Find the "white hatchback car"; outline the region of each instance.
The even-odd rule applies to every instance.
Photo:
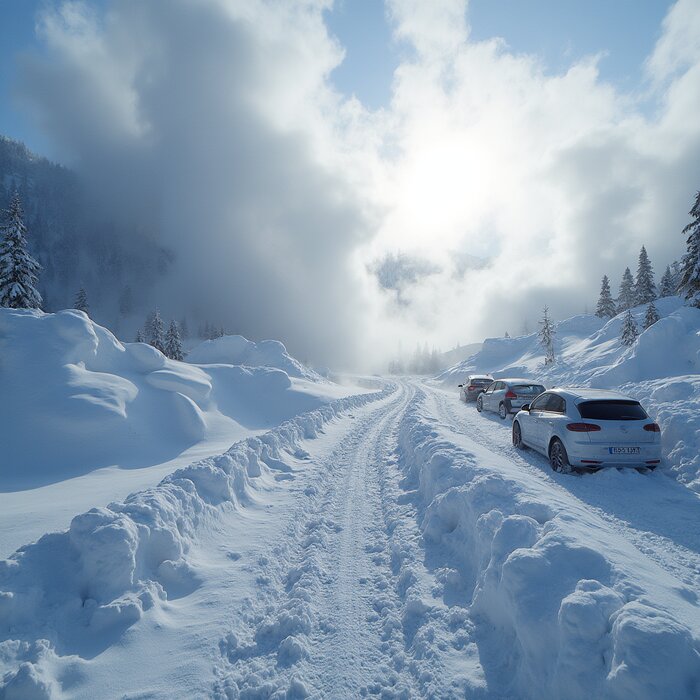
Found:
[[[571,466],[593,470],[605,467],[643,467],[654,469],[661,459],[660,426],[651,420],[639,402],[617,392],[592,389],[554,389],[545,392],[523,407],[515,417],[512,429],[513,444],[518,448],[531,447],[547,456],[554,471],[569,471]]]

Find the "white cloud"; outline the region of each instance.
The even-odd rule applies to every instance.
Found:
[[[556,317],[594,307],[603,272],[616,284],[624,266],[634,267],[640,246],[645,243],[658,272],[682,251],[685,215],[700,178],[700,94],[699,5],[681,0],[671,9],[647,66],[656,107],[649,110],[647,94],[625,94],[600,79],[595,56],[572,64],[564,74],[549,74],[533,56],[512,54],[501,39],[478,42],[469,39],[468,8],[464,1],[389,0],[387,5],[397,41],[414,48],[396,70],[391,104],[376,113],[335,93],[328,78],[344,51],[325,29],[322,0],[173,0],[168,3],[121,0],[99,18],[79,3],[64,3],[58,13],[46,13],[40,29],[49,57],[30,61],[25,71],[24,94],[49,133],[100,187],[105,196],[140,211],[146,202],[160,201],[156,223],[165,242],[180,252],[179,283],[201,300],[228,306],[242,333],[282,336],[299,353],[331,362],[364,361],[427,341],[445,347],[534,324],[540,306],[548,302]],[[381,291],[367,269],[377,258],[395,250],[425,257],[442,270],[403,288],[399,305],[392,292]],[[458,262],[466,253],[490,259],[489,269],[463,269]]]

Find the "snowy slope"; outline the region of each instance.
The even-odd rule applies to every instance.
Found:
[[[521,337],[487,339],[480,352],[447,370],[437,378],[446,386],[457,385],[471,372],[490,372],[496,377],[532,375],[548,386],[588,386],[620,390],[641,400],[649,413],[661,426],[666,469],[696,491],[700,490],[700,310],[685,306],[679,297],[668,297],[655,302],[661,318],[657,323],[641,333],[633,347],[624,347],[620,341],[623,314],[608,321],[589,315],[579,315],[557,324],[556,348],[557,362],[549,368],[543,368],[543,353],[536,334]],[[642,306],[632,310],[641,332],[646,308]]]
[[[321,377],[288,354],[286,348],[281,342],[273,340],[267,340],[256,343],[238,335],[226,335],[219,338],[205,341],[193,348],[188,354],[186,360],[191,363],[198,364],[219,364],[242,365],[252,367],[270,367],[282,370],[289,376],[314,381],[321,381]]]

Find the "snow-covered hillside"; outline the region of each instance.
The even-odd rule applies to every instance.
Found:
[[[154,484],[166,474],[205,455],[222,452],[237,440],[263,432],[298,414],[361,389],[316,381],[314,374],[284,352],[282,344],[271,342],[262,345],[273,352],[249,354],[244,359],[253,366],[218,364],[205,367],[169,360],[148,344],[119,342],[112,334],[79,311],[69,310],[54,314],[2,308],[0,314],[0,555],[4,555],[48,530],[66,526],[75,513]],[[291,377],[280,367],[287,367],[295,376]]]
[[[618,389],[639,399],[650,414],[661,425],[665,464],[661,466],[695,490],[700,490],[700,309],[685,306],[679,297],[669,297],[655,301],[661,319],[640,334],[633,346],[627,347],[620,342],[623,313],[608,321],[592,315],[579,315],[558,323],[555,345],[557,360],[555,365],[543,367],[544,352],[535,333],[522,337],[486,339],[480,352],[442,373],[438,378],[446,386],[457,385],[471,372],[489,372],[496,377],[515,376],[529,376],[537,378],[547,386],[590,386],[600,388]],[[633,308],[633,314],[641,332],[646,307]]]

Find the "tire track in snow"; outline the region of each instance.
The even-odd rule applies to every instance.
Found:
[[[629,493],[611,494],[604,484],[599,491],[592,475],[557,475],[550,471],[546,458],[533,451],[519,452],[510,443],[510,436],[500,425],[492,426],[492,421],[466,406],[440,389],[422,384],[435,407],[434,414],[453,433],[466,436],[487,449],[519,465],[535,479],[553,489],[564,492],[568,498],[574,498],[585,508],[594,513],[645,556],[652,560],[690,588],[689,595],[700,589],[700,554],[670,536],[644,529],[643,522],[633,524],[624,518],[624,509],[619,517],[605,509],[606,501],[609,508],[617,506],[627,497],[631,497]],[[650,499],[648,508],[641,502],[634,503],[628,510],[633,517],[638,513],[651,513],[656,510],[660,499],[668,501],[668,512],[678,516],[678,510],[674,511],[674,504],[691,513],[686,519],[687,524],[696,534],[689,536],[688,531],[682,531],[685,541],[700,542],[700,530],[697,519],[698,496],[671,480],[667,483],[662,474],[658,479],[649,480],[649,488],[636,489],[635,495]],[[624,490],[627,485],[620,480],[618,487]],[[635,475],[642,479],[649,479],[646,475]],[[578,483],[583,478],[591,482]]]
[[[414,388],[402,384],[392,398],[357,413],[357,422],[328,456],[309,462],[299,481],[299,504],[294,510],[285,539],[259,558],[259,590],[248,614],[244,614],[220,646],[224,660],[217,670],[216,696],[229,698],[312,697],[348,698],[369,695],[385,697],[449,697],[439,655],[432,642],[445,613],[425,602],[430,584],[425,573],[420,571],[420,537],[414,517],[404,517],[392,479],[397,481],[396,450],[398,424],[414,394]]]

